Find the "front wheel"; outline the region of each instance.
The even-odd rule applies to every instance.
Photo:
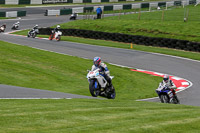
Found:
[[[99,95],[100,91],[98,88],[98,84],[97,81],[93,80],[91,80],[89,86],[90,93],[93,97],[97,97]],[[95,87],[96,87],[96,88],[95,89]]]
[[[161,95],[160,98],[161,102],[164,103],[169,103],[169,99],[167,95]]]
[[[54,36],[54,34],[52,34],[49,36],[49,40],[52,40]]]

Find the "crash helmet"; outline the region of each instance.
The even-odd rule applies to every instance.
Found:
[[[36,24],[35,27],[38,28],[38,24]]]
[[[57,25],[57,29],[60,29],[60,25]]]
[[[18,20],[17,24],[21,23],[19,22]]]
[[[99,67],[101,63],[101,58],[99,57],[94,57],[93,62],[96,67]]]
[[[165,74],[163,78],[163,80],[166,84],[169,80],[169,75],[167,74]]]

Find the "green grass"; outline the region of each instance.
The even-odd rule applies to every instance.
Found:
[[[62,29],[73,29],[71,28],[80,29],[85,29],[90,30],[107,32],[116,33],[121,33],[135,35],[140,35],[154,37],[172,38],[177,39],[188,40],[193,41],[200,42],[200,32],[199,34],[200,27],[200,13],[199,15],[200,6],[187,6],[187,8],[176,8],[172,10],[170,10],[164,11],[164,19],[162,22],[162,11],[152,12],[141,13],[141,18],[142,19],[138,20],[138,14],[131,14],[119,16],[107,17],[104,18],[99,20],[79,20],[61,24]],[[190,10],[188,11],[189,16],[187,22],[183,22],[184,14],[188,14],[186,9]]]
[[[0,42],[0,63],[1,61],[0,70],[0,84],[5,84],[26,87],[64,92],[85,95],[90,95],[88,87],[89,85],[86,77],[87,73],[87,69],[90,69],[93,64],[92,60],[87,60],[76,57],[73,57],[39,50],[31,48],[25,46],[21,46],[3,42]],[[136,72],[132,72],[127,68],[123,68],[107,64],[111,72],[111,75],[115,76],[113,83],[119,95],[116,97],[119,99],[125,99],[128,97],[133,100],[138,99],[147,98],[151,97],[156,96],[155,89],[158,85],[162,78]],[[134,95],[130,94],[134,91]]]
[[[19,133],[26,132],[33,133],[37,132],[44,133],[64,133],[68,132],[79,133],[103,133],[101,132],[110,133],[131,133],[135,132],[140,133],[166,133],[170,132],[195,133],[199,132],[200,117],[200,108],[196,107],[180,105],[164,104],[158,103],[142,102],[138,102],[126,100],[103,100],[81,99],[74,99],[68,100],[62,99],[64,100],[0,100],[1,109],[0,112],[0,131],[4,133],[11,132],[15,132]],[[134,92],[131,93],[134,95]]]
[[[16,17],[0,17],[0,19],[14,19]]]
[[[200,53],[195,52],[191,52],[179,50],[172,49],[166,48],[155,47],[139,45],[133,45],[133,50],[136,50],[150,52],[158,53],[170,55],[183,57],[192,59],[196,60],[200,60]],[[101,40],[89,39],[76,37],[66,36],[62,36],[62,41],[67,41],[83,43],[87,44],[103,46],[119,48],[130,49],[130,46],[131,44],[117,42]],[[23,30],[25,31],[19,31],[12,34],[27,35],[28,30]],[[48,38],[48,36],[46,35],[38,35],[38,37],[43,37]]]
[[[148,132],[156,133],[165,132],[198,132],[200,128],[200,108],[191,106],[166,104],[145,102],[137,102],[136,99],[145,98],[156,96],[155,89],[161,80],[161,78],[137,72],[132,72],[127,68],[122,68],[108,64],[111,74],[115,76],[113,80],[117,95],[115,100],[74,99],[46,100],[0,100],[0,131],[4,133],[11,132],[21,133],[26,132],[33,133],[37,132],[44,133],[64,133],[68,132],[83,133],[93,132],[98,133],[104,132],[108,133],[113,132],[135,132],[139,133]],[[89,96],[88,83],[86,77],[86,70],[90,68],[92,64],[92,61],[76,57],[53,53],[32,48],[0,41],[0,84],[4,84],[49,90],[85,95]]]

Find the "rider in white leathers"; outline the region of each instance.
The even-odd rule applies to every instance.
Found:
[[[172,89],[173,94],[177,99],[179,101],[177,96],[176,95],[176,90],[175,89],[177,88],[173,82],[174,81],[170,80],[169,75],[165,74],[163,78],[163,80],[160,84],[166,87],[168,88],[166,89]]]
[[[95,57],[93,60],[94,65],[92,67],[91,71],[93,71],[97,68],[98,68],[101,70],[99,71],[102,76],[104,76],[104,77],[109,84],[109,88],[110,87],[112,86],[112,82],[110,81],[112,81],[110,77],[110,71],[108,69],[106,64],[101,62],[101,58],[99,57]]]

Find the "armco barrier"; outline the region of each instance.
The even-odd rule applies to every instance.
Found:
[[[100,6],[103,11],[121,10],[130,9],[147,8],[151,7],[156,8],[159,6],[160,7],[164,7],[168,6],[166,7],[177,6],[182,6],[180,5],[184,4],[184,6],[189,4],[190,3],[196,3],[196,0],[184,0],[182,1],[178,1],[162,2],[158,2],[142,3],[127,4],[117,5],[107,5],[103,6],[103,5]],[[71,14],[70,10],[72,10],[72,13],[76,12],[77,13],[84,13],[88,11],[92,11],[92,9],[95,13],[97,7],[99,6],[94,6],[92,7],[78,7],[66,9],[54,10],[47,10],[48,13],[45,14],[50,15],[66,15]],[[81,0],[75,0],[78,1],[83,1]]]
[[[6,12],[0,12],[0,17],[19,17],[26,16],[26,11],[10,11]]]
[[[13,4],[11,5],[25,4],[42,4],[43,2],[42,1],[44,0],[0,0],[0,4],[4,4],[8,5]]]
[[[0,0],[0,4],[5,4],[5,0]]]
[[[117,33],[111,33],[96,31],[87,30],[71,29],[61,29],[62,32],[64,36],[74,36],[87,38],[96,39],[108,40],[121,42],[137,44],[139,45],[154,46],[165,47],[190,51],[200,52],[200,43],[196,42],[191,42],[186,40],[182,40],[166,38],[149,37],[137,35],[132,35]],[[51,33],[52,28],[40,28],[39,31],[40,34],[46,35],[50,35]]]

